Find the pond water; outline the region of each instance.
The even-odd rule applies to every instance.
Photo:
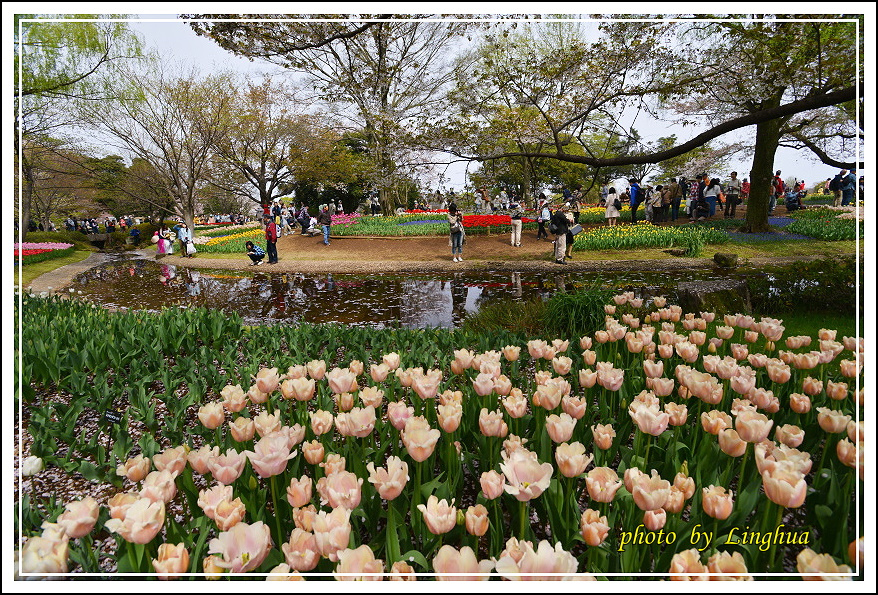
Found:
[[[478,272],[372,275],[321,275],[197,269],[121,257],[78,275],[70,286],[88,300],[113,308],[157,310],[169,306],[213,308],[237,312],[248,325],[305,322],[318,323],[334,322],[379,328],[394,324],[414,328],[459,326],[468,314],[476,312],[486,304],[504,300],[546,299],[556,292],[589,287],[596,283],[616,289],[634,288],[654,294],[666,294],[673,299],[676,282],[686,280],[727,278],[729,274],[710,270],[671,273],[665,272],[559,273]]]

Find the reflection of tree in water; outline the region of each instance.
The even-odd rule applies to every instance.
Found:
[[[400,300],[402,305],[399,319],[404,326],[440,326],[444,327],[451,326],[453,321],[453,296],[451,291],[446,291],[444,282],[437,280],[408,280],[402,282]]]

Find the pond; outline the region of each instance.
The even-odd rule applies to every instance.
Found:
[[[203,307],[237,312],[247,324],[309,323],[339,323],[380,328],[396,324],[411,328],[459,326],[467,316],[489,303],[505,300],[546,299],[557,291],[571,291],[600,283],[603,287],[634,288],[654,294],[666,294],[673,298],[677,282],[726,278],[730,275],[713,269],[670,273],[656,271],[596,273],[455,272],[420,274],[391,274],[376,276],[339,274],[325,275],[196,269],[160,263],[144,259],[118,258],[76,276],[71,286],[85,299],[111,308],[159,310],[163,307]]]

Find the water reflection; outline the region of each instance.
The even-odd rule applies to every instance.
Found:
[[[592,273],[437,273],[429,275],[308,275],[300,273],[281,273],[198,270],[141,259],[115,261],[92,269],[78,276],[72,285],[89,300],[116,308],[157,310],[169,306],[190,307],[199,306],[238,312],[247,324],[339,322],[352,325],[379,327],[395,324],[417,328],[459,326],[469,313],[475,312],[487,304],[503,300],[545,299],[559,291],[569,291],[592,284],[598,277],[617,288],[634,284],[659,286],[677,282],[664,273],[618,273],[616,278]]]

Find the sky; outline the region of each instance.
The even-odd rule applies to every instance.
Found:
[[[279,73],[283,70],[274,65],[259,61],[252,62],[224,50],[207,38],[197,36],[186,24],[177,19],[177,13],[141,13],[128,25],[143,36],[148,46],[154,47],[162,56],[196,65],[208,70],[212,67],[222,67],[257,76],[267,73]],[[782,170],[784,179],[791,177],[805,180],[808,186],[835,175],[839,169],[821,163],[808,152],[779,147],[775,159],[774,170]],[[682,141],[698,133],[692,128],[685,129],[672,123],[645,120],[642,116],[637,119],[636,127],[646,140],[654,140],[675,132]],[[457,163],[445,170],[446,186],[459,190],[465,187],[467,164]],[[730,171],[737,171],[740,178],[748,178],[752,160],[750,156],[740,155],[734,157],[726,170],[709,173],[725,178]],[[746,140],[755,136],[755,126],[742,129],[718,138],[719,141]],[[478,164],[474,163],[469,165],[470,172],[478,168]],[[195,7],[185,7],[187,11],[194,13]],[[216,11],[221,10],[212,6],[208,10]],[[682,172],[692,176],[698,172]],[[578,11],[583,9],[577,4]]]

